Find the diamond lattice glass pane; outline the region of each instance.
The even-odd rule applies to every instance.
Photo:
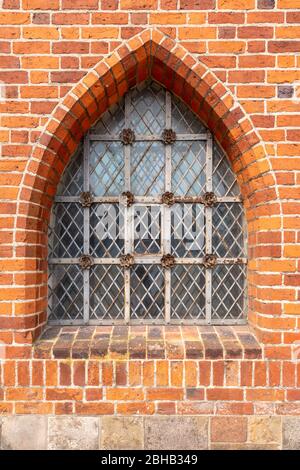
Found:
[[[151,205],[153,206],[134,206],[134,249],[137,254],[151,253],[159,253],[161,250],[161,208],[158,206]]]
[[[244,256],[245,252],[244,247],[244,214],[243,205],[239,203],[219,203],[213,209],[213,220],[212,241],[213,251],[218,257],[225,258],[234,258]]]
[[[110,108],[93,127],[90,132],[92,134],[97,134],[106,135],[104,134],[113,135],[118,135],[124,127],[125,125],[124,100],[123,100],[117,105],[115,105]]]
[[[205,253],[205,214],[203,206],[199,204],[174,204],[171,209],[171,246],[172,254],[178,257],[202,257]]]
[[[48,307],[49,321],[62,321],[83,320],[83,273],[78,265],[49,265],[49,294]]]
[[[136,134],[145,135],[153,134],[160,135],[165,127],[165,90],[154,82],[151,82],[148,87],[141,90],[137,88],[132,92],[131,111],[130,116],[131,122],[131,126],[134,130]]]
[[[94,256],[99,258],[106,257],[118,257],[123,253],[124,243],[124,207],[117,204],[92,204],[90,211],[90,253]]]
[[[232,320],[243,319],[245,315],[244,294],[245,288],[246,265],[218,265],[213,269],[212,280],[212,320]]]
[[[124,319],[124,278],[123,269],[116,265],[95,265],[90,271],[90,320],[117,320]]]
[[[71,159],[64,172],[57,190],[57,196],[75,196],[80,195],[83,190],[83,152],[82,145],[80,145],[75,155]]]
[[[83,208],[77,203],[57,203],[53,206],[49,228],[49,258],[75,258],[80,256],[83,251]]]
[[[180,100],[172,95],[172,128],[179,134],[200,134],[206,132],[206,128],[200,121],[194,113]]]
[[[164,318],[164,275],[162,269],[159,265],[135,265],[131,273],[131,318],[134,319],[156,320]]]
[[[121,142],[102,142],[96,141],[90,143],[90,191],[96,196],[119,196],[124,190],[124,163],[123,148]]]
[[[205,319],[205,272],[203,266],[193,265],[177,265],[172,269],[171,276],[171,320],[201,320]]]
[[[213,150],[213,189],[216,195],[221,197],[224,196],[236,196],[240,195],[240,191],[239,186],[236,180],[236,177],[225,154],[216,143],[214,143]]]
[[[135,195],[142,196],[154,196],[161,195],[164,191],[164,167],[165,161],[163,144],[159,142],[137,142],[132,146],[131,155],[131,190]]]
[[[189,196],[198,196],[205,191],[206,178],[205,174],[206,162],[206,142],[196,141],[177,141],[172,147],[172,192],[177,195],[182,196],[188,195]]]

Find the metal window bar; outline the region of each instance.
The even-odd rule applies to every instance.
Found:
[[[135,320],[130,319],[131,311],[130,287],[131,279],[131,268],[124,268],[124,320],[90,320],[90,274],[89,269],[83,269],[83,290],[84,298],[83,315],[85,324],[110,323],[170,323],[183,323],[182,320],[171,319],[172,305],[171,301],[172,269],[164,269],[164,320],[159,319]],[[135,196],[133,205],[124,208],[125,232],[125,239],[124,254],[131,254],[134,250],[134,208],[135,204],[150,205],[160,205],[162,214],[161,234],[163,255],[171,253],[171,208],[161,202],[161,197],[151,196]],[[194,323],[203,324],[220,324],[245,323],[245,316],[234,319],[227,319],[225,311],[224,318],[212,318],[212,283],[213,269],[205,268],[205,320],[183,320],[186,324]],[[206,163],[205,172],[207,192],[213,192],[213,140],[210,132],[199,134],[177,134],[176,141],[206,141]],[[84,145],[83,172],[84,176],[83,189],[87,193],[90,189],[90,142],[97,141],[120,141],[120,135],[104,135],[96,134],[92,131],[85,136]],[[213,230],[213,207],[205,207],[205,252],[207,256],[213,252],[212,240]],[[172,146],[168,143],[165,147],[164,187],[166,192],[171,191],[172,181]],[[131,191],[131,145],[124,145],[124,191]],[[84,207],[84,233],[83,254],[90,255],[90,207]],[[134,254],[135,265],[156,265],[161,263],[161,255],[151,255],[147,254],[142,255]],[[165,92],[165,123],[166,129],[172,129],[172,97],[169,92]],[[234,258],[225,258],[217,257],[215,265],[233,265],[238,264],[245,265],[247,261],[246,257]],[[204,257],[186,258],[176,258],[176,264],[185,266],[198,265],[203,265],[205,261]],[[49,258],[49,265],[65,265],[80,264],[80,258]],[[194,204],[203,204],[202,196],[175,196],[175,201],[179,203]],[[125,96],[125,128],[130,128],[131,104],[131,91]],[[120,258],[105,258],[94,258],[93,263],[97,265],[120,265]],[[216,203],[241,203],[240,196],[225,195],[216,197]],[[93,203],[120,203],[119,196],[102,196],[93,198]],[[56,196],[55,202],[64,203],[80,203],[80,195],[77,196]],[[136,135],[136,141],[161,141],[161,135]],[[81,324],[82,320],[68,320],[54,321],[54,323],[75,324]],[[246,308],[246,286],[243,290],[244,302],[243,307]],[[54,306],[49,304],[50,313]],[[50,292],[54,287],[49,285]]]
[[[90,188],[89,180],[90,154],[90,145],[89,136],[88,132],[84,139],[84,148],[83,171],[83,188],[84,192],[89,192]],[[90,303],[90,283],[89,270],[85,269],[83,272],[84,292],[84,323],[88,324],[89,319]],[[90,207],[84,207],[84,238],[83,255],[89,255],[90,251]]]
[[[205,296],[206,300],[205,305],[205,310],[206,320],[209,325],[211,323],[212,305],[212,269],[206,269],[205,274]],[[206,192],[213,192],[212,177],[212,138],[210,134],[207,139],[206,158]],[[208,255],[212,253],[212,207],[205,207],[205,211],[206,245],[206,254]]]

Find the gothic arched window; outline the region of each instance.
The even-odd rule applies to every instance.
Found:
[[[49,322],[62,324],[141,323],[182,323],[231,324],[244,322],[246,317],[245,292],[246,264],[244,214],[238,184],[226,157],[202,123],[180,100],[154,82],[149,82],[127,93],[122,102],[107,112],[90,131],[63,174],[52,211],[49,232]]]

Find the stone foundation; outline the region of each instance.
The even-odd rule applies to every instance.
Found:
[[[134,416],[127,417],[121,416],[109,416],[97,417],[93,416],[79,417],[24,415],[1,417],[1,449],[8,450],[57,450],[61,449],[100,450],[136,450],[140,449],[151,450],[190,450],[221,449],[276,450],[280,449],[291,450],[300,449],[300,417],[284,417],[264,415],[256,416],[152,416],[148,417]]]

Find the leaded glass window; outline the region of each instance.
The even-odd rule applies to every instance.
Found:
[[[244,322],[246,314],[245,295],[246,264],[244,214],[239,188],[227,159],[208,131],[191,111],[178,99],[154,82],[148,82],[129,92],[120,104],[109,110],[89,132],[62,176],[53,207],[49,230],[49,322],[64,324],[137,323],[180,323],[231,324]]]

